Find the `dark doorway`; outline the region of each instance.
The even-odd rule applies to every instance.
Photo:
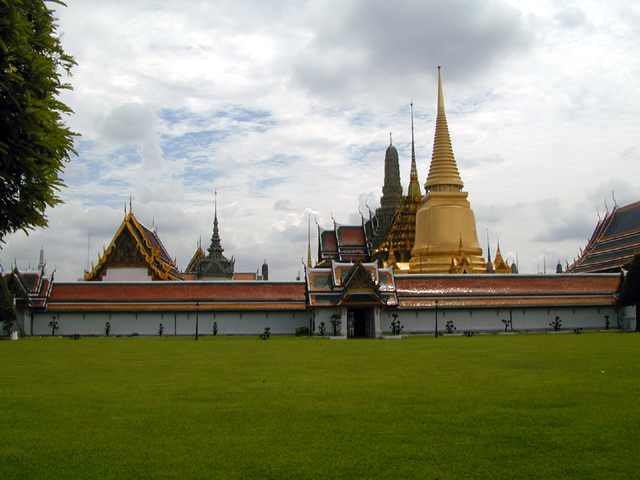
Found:
[[[348,336],[351,338],[367,338],[371,336],[370,319],[370,309],[358,308],[360,309],[348,309]]]

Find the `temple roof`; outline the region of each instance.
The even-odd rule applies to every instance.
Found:
[[[366,263],[358,262],[352,263],[331,261],[329,266],[318,266],[306,270],[307,294],[307,301],[310,306],[334,306],[344,304],[378,305],[383,304],[393,306],[397,304],[397,299],[395,293],[394,277],[392,268],[379,268],[377,262]]]
[[[640,251],[640,201],[623,207],[615,206],[612,212],[607,214],[603,220],[599,221],[585,248],[578,259],[567,268],[567,272],[575,273],[618,272],[631,261],[634,254]]]
[[[578,306],[585,305],[612,305],[615,301],[614,295],[619,288],[620,276],[616,274],[605,275],[601,274],[593,275],[586,274],[576,275],[559,274],[549,275],[481,275],[407,275],[397,276],[395,281],[400,307],[433,307],[437,299],[439,307],[457,307],[480,306],[505,308],[523,306],[550,305]]]
[[[326,263],[332,260],[344,262],[369,261],[371,240],[367,231],[367,224],[359,225],[340,225],[336,224],[334,230],[330,230],[318,228],[318,238],[319,242],[318,255],[318,264]]]
[[[183,273],[197,273],[197,268],[199,260],[200,261],[206,257],[206,255],[200,244],[197,249]]]
[[[40,307],[44,305],[47,297],[50,294],[53,274],[51,278],[44,275],[44,265],[41,264],[41,268],[36,272],[22,272],[16,267],[9,273],[4,275],[3,277],[11,294],[15,297],[17,306],[30,307]]]
[[[213,310],[239,310],[243,309],[262,310],[279,310],[304,309],[305,286],[303,282],[294,283],[229,281],[223,282],[186,282],[90,282],[54,283],[47,306],[48,310],[100,310],[104,311],[127,310],[194,310],[198,302],[200,311]]]
[[[132,209],[130,209],[110,244],[99,257],[99,263],[92,268],[91,272],[85,272],[84,279],[88,281],[93,280],[101,280],[108,268],[147,267],[153,280],[184,280],[175,262],[169,255],[157,234],[157,232],[148,228],[139,222],[134,215]]]

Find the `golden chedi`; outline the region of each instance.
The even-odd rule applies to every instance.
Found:
[[[486,273],[487,264],[482,255],[482,250],[478,241],[474,214],[467,199],[468,193],[463,191],[463,184],[454,157],[446,119],[440,71],[438,66],[438,98],[436,127],[433,151],[429,174],[425,186],[426,193],[416,217],[415,241],[409,265],[409,273]]]

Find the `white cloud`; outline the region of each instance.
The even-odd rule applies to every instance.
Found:
[[[212,230],[214,191],[218,190],[218,209],[224,253],[236,257],[238,270],[255,271],[266,257],[272,279],[293,280],[307,255],[307,214],[312,211],[312,250],[316,251],[315,220],[322,226],[361,221],[359,212],[378,205],[383,180],[384,158],[390,131],[400,154],[403,187],[408,186],[410,162],[409,101],[414,100],[417,165],[421,183],[427,178],[434,127],[437,64],[442,64],[446,107],[455,155],[476,216],[480,238],[487,227],[493,242],[499,236],[503,255],[514,260],[517,252],[521,272],[535,272],[543,262],[571,261],[595,224],[613,190],[619,204],[637,201],[638,185],[640,92],[635,82],[640,65],[640,8],[630,2],[498,0],[411,2],[308,0],[199,2],[69,0],[58,12],[65,50],[79,61],[70,80],[75,89],[61,97],[75,112],[67,122],[79,133],[78,154],[65,171],[64,205],[49,210],[50,228],[10,236],[0,254],[1,264],[35,265],[41,245],[60,279],[75,280],[87,264],[87,235],[91,232],[90,261],[97,261],[98,252],[116,232],[131,194],[137,218],[149,226],[154,219],[165,246],[184,269],[200,238],[206,248]]]

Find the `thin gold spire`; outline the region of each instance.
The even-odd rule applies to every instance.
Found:
[[[421,198],[421,194],[416,164],[415,151],[414,128],[413,103],[411,100],[411,122],[412,144],[411,172],[410,177],[410,181],[408,191],[408,196],[412,198]]]
[[[307,266],[312,269],[312,263],[311,244],[310,223],[310,212],[308,215],[308,255]]]
[[[438,99],[436,125],[434,144],[430,169],[425,187],[427,193],[431,191],[460,191],[464,185],[461,179],[454,156],[445,113],[444,100],[441,77],[441,67],[438,65]]]

